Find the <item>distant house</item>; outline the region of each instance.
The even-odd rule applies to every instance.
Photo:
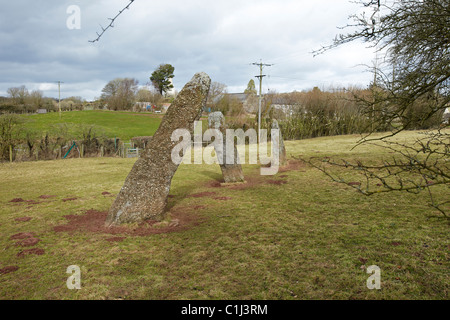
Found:
[[[38,109],[37,112],[39,114],[46,114],[47,113],[47,109]]]

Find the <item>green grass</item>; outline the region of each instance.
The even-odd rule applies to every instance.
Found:
[[[44,132],[54,126],[61,123],[65,123],[77,125],[93,125],[110,138],[118,137],[123,140],[129,140],[133,137],[140,136],[152,136],[156,131],[161,121],[162,116],[145,113],[102,111],[97,110],[95,111],[79,111],[63,112],[61,119],[58,112],[44,114],[28,115],[22,116],[29,120],[27,127]]]
[[[0,269],[9,266],[19,266],[17,271],[0,275],[0,299],[307,299],[449,299],[448,221],[427,205],[427,194],[390,193],[364,197],[348,186],[334,183],[316,169],[304,165],[292,171],[282,172],[273,177],[261,177],[257,166],[244,165],[245,177],[258,182],[243,190],[207,187],[209,182],[221,179],[220,168],[216,165],[181,165],[173,179],[169,207],[183,211],[198,205],[205,206],[196,212],[206,219],[199,225],[183,231],[142,237],[125,235],[123,242],[107,242],[112,235],[80,231],[72,234],[54,231],[52,227],[68,223],[64,215],[80,215],[90,208],[101,211],[108,210],[115,197],[102,196],[103,191],[118,193],[135,159],[94,158],[6,164],[0,164],[1,187],[0,192]],[[308,157],[317,155],[376,161],[387,155],[367,145],[350,151],[358,136],[343,136],[286,142],[288,155]],[[34,247],[44,249],[46,254],[16,257],[21,250],[10,237],[18,232],[34,232],[41,241]],[[77,264],[81,269],[82,290],[68,290],[66,268]],[[369,276],[364,269],[374,264],[381,268],[381,290],[368,290],[365,284]],[[9,202],[13,198],[36,200],[43,194],[57,196],[37,205],[18,204]],[[229,197],[230,201],[218,201],[211,197],[193,198],[186,195],[214,190],[218,196]],[[266,183],[270,180],[286,180],[288,184],[276,185]],[[399,139],[412,139],[416,133],[407,131]],[[13,219],[26,216],[33,218],[30,222],[18,222]],[[436,188],[435,193],[445,196],[446,188]],[[62,202],[68,197],[78,197],[75,201]]]

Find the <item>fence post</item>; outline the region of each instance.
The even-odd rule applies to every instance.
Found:
[[[80,153],[80,157],[83,158],[84,156],[84,144],[82,144],[81,147]]]
[[[9,150],[10,160],[11,164],[13,162],[12,147],[13,146],[9,145]]]
[[[100,156],[103,157],[104,153],[103,145],[102,147],[101,145],[100,152]]]

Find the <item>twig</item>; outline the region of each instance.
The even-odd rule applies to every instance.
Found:
[[[107,18],[111,21],[110,24],[105,28],[104,28],[100,25],[102,32],[99,34],[98,32],[96,33],[98,37],[97,38],[93,40],[89,40],[89,42],[94,43],[99,41],[101,37],[109,28],[113,28],[115,20],[122,14],[122,12],[129,8],[130,6],[135,0],[130,0],[130,1],[126,7],[125,7],[121,10],[119,12],[114,18]]]

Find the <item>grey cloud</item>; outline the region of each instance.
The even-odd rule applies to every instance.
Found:
[[[271,87],[279,92],[305,89],[326,82],[363,83],[370,78],[354,65],[370,62],[370,57],[361,45],[332,51],[318,58],[312,58],[311,51],[329,43],[338,31],[335,27],[345,25],[347,17],[356,8],[345,1],[323,0],[314,1],[300,0],[233,1],[175,0],[168,2],[136,0],[116,21],[114,28],[108,30],[97,43],[89,43],[101,30],[99,24],[107,26],[109,17],[113,17],[128,1],[122,0],[80,1],[29,1],[17,0],[3,4],[0,16],[0,95],[5,95],[8,88],[17,84],[27,84],[35,89],[45,82],[60,80],[65,82],[64,95],[76,95],[91,99],[99,96],[102,88],[108,81],[117,77],[136,77],[142,85],[148,82],[150,74],[161,63],[172,63],[175,68],[174,84],[178,90],[198,71],[208,72],[213,81],[223,82],[232,90],[244,90],[247,83],[260,71],[249,63],[261,60],[276,65],[265,70],[270,77],[265,78],[265,88]],[[81,30],[69,30],[66,26],[67,15],[66,10],[69,5],[78,5],[81,10]],[[55,91],[50,89],[43,94],[54,97]],[[359,56],[354,51],[362,52]]]

